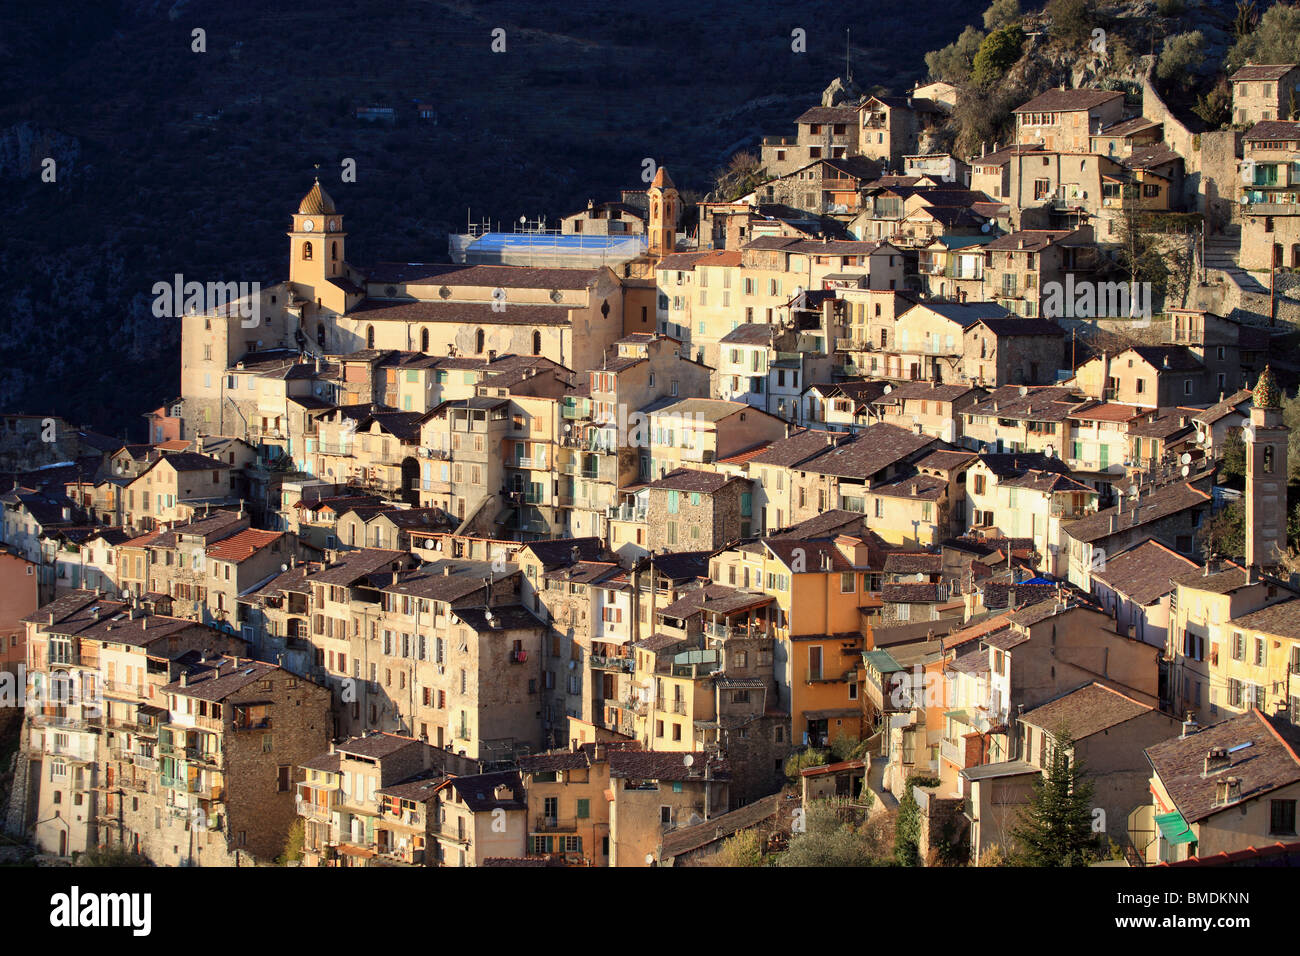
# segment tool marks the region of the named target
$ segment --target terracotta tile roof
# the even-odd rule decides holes
[[[1074,235],[1075,230],[1021,230],[998,238],[983,247],[989,251],[1039,252],[1051,245],[1060,242]]]
[[[249,659],[223,657],[219,661],[206,665],[201,664],[191,668],[186,674],[186,682],[183,687],[179,679],[160,688],[163,693],[196,698],[209,701],[220,701],[249,685],[277,673],[284,673],[275,665]]]
[[[1276,636],[1296,639],[1300,639],[1300,599],[1291,599],[1233,619],[1230,626],[1237,629],[1257,631]]]
[[[887,603],[935,603],[946,600],[946,593],[941,593],[941,585],[932,583],[886,583],[881,586],[881,599]]]
[[[935,438],[885,423],[876,423],[854,435],[850,441],[833,448],[827,448],[815,458],[800,465],[800,470],[832,476],[852,478],[869,478],[882,470],[935,443]]]
[[[1279,80],[1289,72],[1296,69],[1296,64],[1267,64],[1263,65],[1247,64],[1242,67],[1229,78],[1232,82],[1259,80]]]
[[[1241,801],[1260,797],[1279,788],[1300,782],[1300,759],[1295,751],[1300,744],[1300,731],[1281,718],[1271,718],[1253,709],[1248,713],[1232,718],[1188,736],[1171,739],[1147,749],[1147,757],[1178,811],[1188,823],[1195,823],[1224,810],[1239,814],[1239,801],[1226,807],[1216,805],[1217,783],[1226,777],[1239,778]],[[1227,751],[1222,768],[1207,774],[1204,769],[1208,753],[1213,748],[1222,748]]]
[[[608,757],[611,778],[681,782],[692,780],[703,780],[707,768],[710,780],[728,780],[731,776],[730,766],[727,760],[709,752],[694,753],[611,750]],[[691,756],[691,764],[686,763],[686,756]]]
[[[812,540],[792,537],[764,538],[761,542],[771,553],[789,569],[793,571],[796,561],[802,561],[806,572],[818,572],[829,570],[835,572],[847,572],[854,569],[853,565],[836,546],[833,540],[827,539]]]
[[[1078,741],[1148,713],[1155,709],[1101,684],[1094,682],[1021,714],[1022,721],[1052,733],[1066,728],[1074,740]]]
[[[1197,564],[1153,539],[1148,540],[1115,556],[1108,556],[1103,570],[1093,572],[1091,576],[1139,605],[1149,605],[1174,589],[1171,579],[1197,571]]]
[[[684,468],[679,468],[667,473],[664,477],[650,483],[648,487],[653,490],[672,490],[695,493],[714,494],[733,481],[749,482],[741,476],[731,476],[714,472],[708,472]]]
[[[819,430],[805,429],[794,433],[786,438],[776,440],[762,452],[750,460],[753,465],[772,465],[794,467],[820,454],[832,445],[845,443],[851,440],[851,435],[844,432],[834,432]]]
[[[1202,506],[1212,497],[1186,483],[1174,483],[1148,493],[1139,499],[1137,503],[1124,506],[1123,515],[1115,506],[1063,525],[1066,534],[1075,540],[1092,543],[1106,539],[1112,535],[1126,532],[1134,527],[1154,522],[1185,510]],[[1111,529],[1111,517],[1115,517],[1115,529]],[[1137,511],[1136,521],[1132,514]]]
[[[1033,112],[1065,112],[1089,110],[1123,96],[1123,92],[1088,89],[1052,89],[1040,94],[1013,111],[1014,113]]]
[[[475,265],[436,263],[405,263],[381,262],[372,267],[367,274],[367,281],[372,284],[382,283],[456,286],[482,288],[509,288],[578,290],[587,289],[601,270],[558,268],[538,268],[508,265]]]
[[[773,597],[757,592],[743,590],[719,584],[711,584],[687,592],[672,603],[658,612],[662,617],[687,618],[707,610],[712,613],[731,614],[742,610],[764,606],[773,602]]]
[[[1254,125],[1245,135],[1244,139],[1249,142],[1262,141],[1293,141],[1300,140],[1300,122],[1292,121],[1263,121]]]
[[[561,326],[570,323],[569,311],[573,306],[526,303],[513,304],[507,301],[505,310],[493,311],[494,302],[414,301],[399,301],[367,299],[348,313],[348,317],[361,321],[429,322],[434,323]]]
[[[409,746],[421,744],[417,739],[386,732],[377,732],[358,737],[357,736],[335,746],[336,753],[378,759],[404,749]]]
[[[938,574],[942,569],[943,560],[941,554],[926,552],[892,552],[886,556],[883,570],[887,573],[923,573]]]
[[[240,562],[250,557],[257,552],[281,539],[284,533],[247,528],[206,548],[207,557],[215,560]]]

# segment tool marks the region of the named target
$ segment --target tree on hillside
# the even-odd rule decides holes
[[[1196,104],[1192,107],[1192,111],[1206,123],[1210,129],[1220,129],[1231,121],[1232,86],[1225,77],[1221,77],[1209,91],[1198,95]]]
[[[1021,56],[1024,39],[1024,34],[1018,23],[991,32],[983,42],[973,61],[972,80],[978,87],[987,87],[1001,80]]]
[[[1244,481],[1246,464],[1246,450],[1240,427],[1228,428],[1222,448],[1220,473],[1224,483],[1238,486]]]
[[[775,864],[784,867],[859,867],[885,865],[889,852],[888,827],[883,813],[872,816],[840,800],[810,800],[805,807],[804,830],[793,834],[787,849],[776,857]]]
[[[1019,0],[994,0],[983,14],[983,22],[986,30],[993,31],[1012,24],[1019,25],[1023,16]]]
[[[722,846],[710,865],[725,867],[758,867],[764,864],[760,835],[753,828],[739,831],[724,841]]]
[[[900,800],[895,822],[894,863],[901,866],[918,866],[921,862],[919,849],[920,835],[920,808],[914,794],[914,786],[936,786],[939,782],[936,778],[912,775],[905,782],[904,793]]]
[[[1151,283],[1153,294],[1162,294],[1165,290],[1168,278],[1166,257],[1155,237],[1144,229],[1143,217],[1139,209],[1127,205],[1114,221],[1116,232],[1115,238],[1117,261],[1130,283]],[[1135,196],[1139,187],[1133,184],[1123,187]]]
[[[1092,808],[1093,784],[1083,776],[1084,770],[1073,758],[1073,740],[1066,728],[1060,728],[1049,736],[1048,764],[1045,773],[1034,781],[1034,794],[1030,803],[1022,809],[1013,837],[1018,847],[1018,860],[1022,865],[1048,867],[1083,866],[1097,859],[1099,842],[1092,828]]]
[[[1092,4],[1087,0],[1049,0],[1043,11],[1049,15],[1051,22],[1050,34],[1065,43],[1073,44],[1089,41],[1094,24],[1092,17]]]
[[[1245,550],[1245,522],[1244,505],[1239,501],[1232,501],[1209,519],[1203,522],[1197,533],[1199,547],[1205,552],[1232,558],[1242,557]]]
[[[1161,80],[1168,81],[1181,76],[1185,80],[1187,75],[1198,71],[1205,59],[1205,38],[1200,30],[1169,36],[1164,42],[1162,50],[1157,62],[1156,73]]]
[[[1266,9],[1254,29],[1240,36],[1228,52],[1226,64],[1228,74],[1234,72],[1246,63],[1265,64],[1300,63],[1300,7],[1278,3]]]
[[[925,61],[931,79],[961,85],[969,81],[974,59],[985,37],[984,33],[975,27],[968,25],[954,42],[938,50],[925,54]]]
[[[962,92],[950,119],[957,130],[953,146],[961,155],[979,155],[983,145],[1005,144],[1011,142],[1014,134],[1014,119],[1012,110],[1030,96],[1023,88],[1013,84],[1003,83],[980,92]]]
[[[1300,391],[1294,396],[1288,396],[1283,391],[1282,398],[1282,409],[1283,423],[1290,431],[1288,439],[1288,450],[1289,480],[1294,481],[1300,479]]]
[[[735,199],[750,193],[765,180],[760,157],[751,152],[743,151],[732,155],[725,165],[714,171],[714,195],[720,202]]]
[[[1237,0],[1233,29],[1233,35],[1238,39],[1245,37],[1255,29],[1259,22],[1259,14],[1255,0]]]

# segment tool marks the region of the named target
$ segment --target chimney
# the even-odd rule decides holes
[[[1185,738],[1197,732],[1199,728],[1195,719],[1195,713],[1189,710],[1186,714],[1186,718],[1182,723],[1180,737]]]
[[[186,687],[188,683],[188,671],[181,671],[179,682],[181,687]]]
[[[1215,781],[1215,806],[1224,806],[1239,800],[1241,795],[1240,778],[1233,776]]]
[[[833,433],[828,432],[826,436],[826,442],[828,446],[833,446],[835,443],[835,438]]]
[[[1203,776],[1207,776],[1230,765],[1230,758],[1228,757],[1226,748],[1220,747],[1213,747],[1208,751],[1204,760],[1204,765]]]
[[[449,562],[443,568],[443,575],[448,576],[451,574],[452,568]]]
[[[495,349],[489,349],[487,355],[488,353],[488,362],[490,363],[496,360],[497,353]]]

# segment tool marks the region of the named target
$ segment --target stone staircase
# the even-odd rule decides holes
[[[1252,275],[1239,267],[1237,263],[1241,244],[1241,228],[1239,224],[1231,224],[1223,234],[1207,235],[1205,239],[1205,266],[1207,270],[1220,274],[1241,293],[1267,295],[1269,290]]]

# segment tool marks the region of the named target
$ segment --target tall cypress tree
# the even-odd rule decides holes
[[[1092,810],[1093,784],[1083,776],[1085,769],[1072,759],[1073,739],[1064,727],[1051,734],[1050,753],[1046,773],[1034,781],[1034,798],[1021,812],[1019,822],[1012,832],[1019,849],[1019,862],[1024,865],[1057,867],[1086,865],[1097,858],[1098,839],[1092,830]]]

